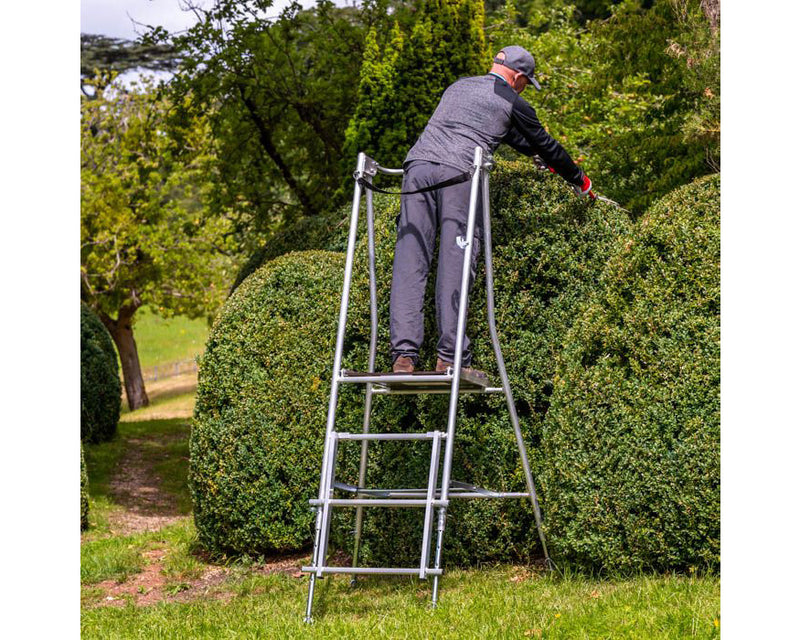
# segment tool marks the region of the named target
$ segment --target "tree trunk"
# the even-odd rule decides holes
[[[319,213],[309,194],[299,183],[295,178],[290,169],[278,151],[273,141],[268,127],[260,116],[255,102],[247,96],[243,87],[239,84],[238,89],[242,100],[247,109],[252,121],[258,132],[261,146],[276,165],[288,187],[298,199],[306,215],[313,216]]]
[[[132,319],[136,309],[125,305],[118,313],[118,319],[114,320],[105,313],[100,314],[101,319],[111,335],[117,348],[122,366],[123,378],[130,411],[149,405],[149,400],[145,388],[137,348],[132,329]]]

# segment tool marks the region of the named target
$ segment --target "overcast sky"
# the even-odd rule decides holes
[[[178,0],[81,0],[81,33],[99,34],[133,40],[137,37],[136,29],[143,31],[142,27],[137,27],[131,20],[150,25],[161,25],[171,32],[182,30],[192,25],[195,19],[193,13],[181,10],[182,1]],[[290,0],[276,0],[267,15],[277,15],[282,8],[290,4]],[[315,0],[300,0],[300,4],[305,7],[312,6]],[[213,0],[194,0],[198,4],[209,6]],[[345,0],[334,0],[337,5],[345,5]]]

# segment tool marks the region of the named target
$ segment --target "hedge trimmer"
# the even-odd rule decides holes
[[[626,213],[631,214],[631,212],[620,205],[620,204],[613,200],[597,193],[591,188],[591,182],[589,179],[589,190],[584,192],[580,187],[573,185],[570,187],[581,197],[587,195],[591,202],[602,201],[617,207]],[[555,174],[557,172],[551,167],[538,155],[534,155],[533,160],[539,170],[548,171]]]

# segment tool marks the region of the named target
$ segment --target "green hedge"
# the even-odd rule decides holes
[[[110,335],[100,320],[86,304],[81,304],[81,440],[87,442],[100,442],[110,440],[116,432],[121,406],[121,386],[116,351]]]
[[[191,448],[191,481],[198,529],[202,543],[212,551],[256,553],[300,548],[311,541],[312,516],[306,500],[316,494],[344,261],[341,253],[301,252],[274,259],[244,281],[227,302],[214,325],[201,364]],[[500,164],[492,177],[493,219],[499,331],[526,437],[534,447],[541,441],[541,427],[552,387],[555,356],[580,303],[601,272],[615,240],[630,228],[625,214],[610,205],[578,200],[560,178],[533,172],[527,162]],[[538,551],[529,506],[522,501],[460,502],[451,509],[445,550],[447,562],[467,563],[482,559],[525,559]],[[502,489],[521,490],[525,485],[503,399],[470,397],[463,401],[453,476]],[[405,510],[370,510],[365,526],[365,562],[392,556],[395,561],[410,561],[416,555],[422,514]],[[372,486],[418,486],[426,478],[429,446],[401,443],[374,444],[368,480]],[[445,429],[446,397],[377,397],[373,409],[373,430]],[[376,232],[381,326],[378,369],[388,368],[388,306],[397,198],[376,195]],[[358,369],[366,365],[369,328],[365,241],[358,246],[345,365]],[[481,275],[474,295],[469,332],[474,341],[476,363],[493,372],[491,347],[485,321],[484,281]],[[363,390],[346,386],[340,395],[339,430],[360,430]],[[434,363],[435,328],[431,276],[427,306],[425,366]],[[341,446],[340,478],[354,482],[359,446]],[[352,513],[344,513],[333,534],[337,542],[351,525]],[[533,454],[535,470],[540,464],[539,455]]]
[[[345,251],[346,247],[349,216],[340,210],[311,217],[304,217],[277,233],[257,251],[253,254],[239,271],[231,288],[231,293],[250,275],[269,261],[290,251],[311,250]]]
[[[88,488],[88,478],[84,456],[83,445],[81,442],[80,455],[80,528],[82,532],[87,529],[89,524],[88,517],[89,511]]]
[[[545,430],[545,456],[552,463],[544,467],[543,488],[546,501],[548,530],[557,552],[579,564],[614,571],[719,567],[720,521],[720,272],[719,176],[710,176],[678,189],[655,204],[637,226],[633,239],[621,245],[603,274],[597,294],[580,315],[567,339]]]

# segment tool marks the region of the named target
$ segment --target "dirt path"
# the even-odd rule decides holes
[[[164,602],[188,602],[199,599],[228,601],[235,594],[232,588],[237,575],[233,568],[221,566],[209,566],[199,578],[169,584],[163,573],[163,565],[166,553],[163,549],[145,551],[144,556],[146,563],[142,571],[121,583],[114,580],[108,580],[94,585],[104,593],[94,606],[110,606],[121,607],[130,602],[137,606],[146,606]],[[293,555],[276,557],[256,566],[248,568],[248,574],[260,574],[265,575],[281,573],[297,578],[306,576],[299,570],[303,562],[308,560],[308,554],[295,554]]]
[[[154,439],[147,440],[130,438],[127,442],[126,451],[119,464],[119,470],[110,483],[110,493],[115,503],[125,508],[114,512],[109,517],[111,530],[118,535],[128,535],[136,533],[154,531],[174,523],[187,514],[180,513],[175,497],[163,491],[161,487],[161,479],[154,469],[156,460],[147,453],[147,445],[152,443]],[[162,442],[178,440],[184,436],[161,436],[156,439]]]
[[[109,514],[109,523],[112,535],[123,536],[156,531],[186,518],[188,514],[181,512],[176,497],[163,489],[162,480],[157,471],[157,464],[169,458],[162,449],[187,437],[187,434],[150,434],[125,440],[125,451],[109,484],[109,493],[114,503],[122,507]],[[176,582],[175,578],[168,579],[164,570],[168,548],[155,548],[143,552],[144,565],[142,571],[129,577],[125,581],[107,580],[91,586],[96,591],[86,606],[124,606],[130,602],[138,606],[146,606],[162,602],[186,602],[198,599],[228,600],[234,595],[233,587],[241,571],[227,566],[207,564],[201,575]],[[184,394],[196,386],[196,375],[164,381],[156,388],[148,389],[152,401],[161,398],[160,404],[123,415],[123,421],[135,421],[180,418],[188,420],[192,415],[193,402],[173,402],[171,398]],[[309,555],[301,553],[267,558],[260,564],[248,567],[246,574],[266,574],[281,573],[298,578],[305,576],[299,570]]]

